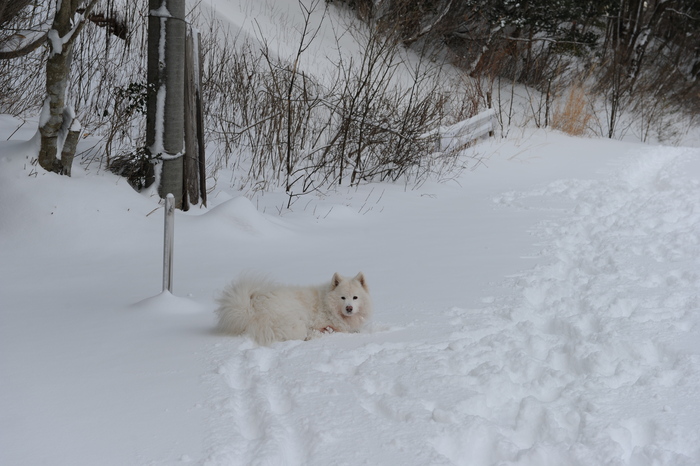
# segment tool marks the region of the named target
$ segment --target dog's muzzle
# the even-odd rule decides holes
[[[353,306],[347,305],[344,310],[344,314],[347,316],[349,316],[353,315],[354,310]]]

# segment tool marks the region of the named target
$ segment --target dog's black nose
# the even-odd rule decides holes
[[[351,313],[353,310],[353,306],[347,305],[349,306],[346,306],[345,310],[347,311],[345,312]]]

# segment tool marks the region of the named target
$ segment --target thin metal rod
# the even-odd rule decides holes
[[[175,209],[174,194],[168,193],[165,199],[164,237],[163,275],[163,291],[168,291],[172,294],[173,272],[173,256],[174,234],[174,215]]]

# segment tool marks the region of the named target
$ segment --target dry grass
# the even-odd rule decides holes
[[[593,116],[589,109],[588,103],[586,97],[585,89],[580,85],[574,85],[571,89],[563,106],[559,105],[553,113],[551,124],[553,128],[574,136],[583,136],[587,134],[588,129],[588,125]]]

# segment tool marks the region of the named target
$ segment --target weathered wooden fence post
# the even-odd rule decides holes
[[[201,78],[202,74],[201,65],[201,34],[192,26],[188,31],[185,50],[185,66],[184,121],[185,127],[184,138],[185,144],[184,177],[184,192],[182,210],[188,210],[190,206],[200,203],[206,207],[206,184],[205,161],[201,91]]]

